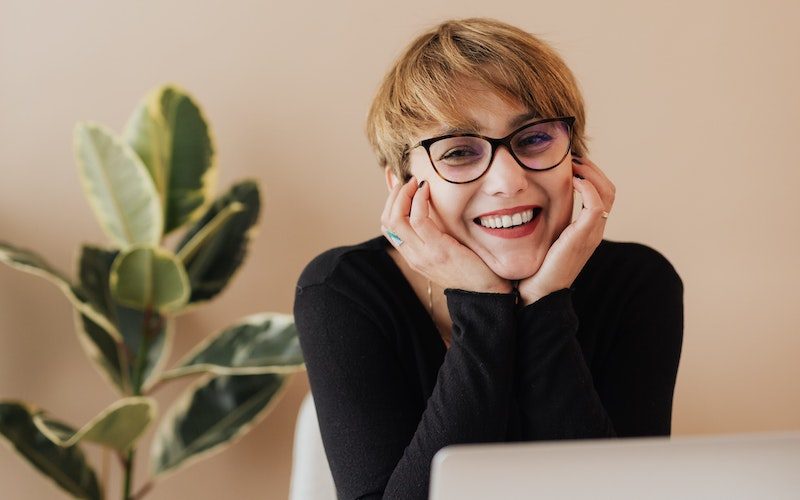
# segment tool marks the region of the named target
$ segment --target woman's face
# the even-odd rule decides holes
[[[514,159],[506,148],[501,146],[496,152],[489,170],[480,178],[468,184],[452,184],[440,178],[434,170],[424,148],[418,147],[411,151],[409,157],[411,174],[419,181],[425,180],[430,184],[432,217],[440,228],[473,251],[500,277],[511,280],[522,279],[532,275],[539,269],[548,250],[571,220],[573,202],[572,168],[570,154],[555,168],[541,172],[524,170]],[[520,125],[513,126],[515,119],[531,111],[519,105],[511,105],[489,90],[478,91],[476,103],[466,111],[480,127],[477,133],[491,137],[504,137]],[[481,225],[480,218],[492,214],[496,215],[521,213],[532,209],[535,216],[531,221],[512,229],[491,229]],[[417,140],[442,135],[445,127],[435,127],[423,132]]]

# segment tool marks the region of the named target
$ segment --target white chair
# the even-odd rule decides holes
[[[323,445],[318,421],[313,399],[310,391],[301,403],[296,423],[293,451],[293,456],[289,500],[337,500],[335,487]]]

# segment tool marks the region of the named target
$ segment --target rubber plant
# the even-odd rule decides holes
[[[74,307],[75,329],[82,348],[99,372],[121,396],[78,429],[31,403],[15,400],[0,400],[0,434],[15,451],[72,497],[101,500],[105,495],[104,478],[99,480],[83,450],[91,442],[119,456],[123,474],[122,499],[144,498],[158,479],[232,444],[268,413],[282,393],[289,374],[305,368],[292,316],[267,312],[246,317],[207,337],[171,369],[165,369],[177,316],[219,295],[242,263],[260,211],[259,185],[253,180],[240,181],[212,200],[217,171],[211,130],[200,108],[186,92],[171,84],[150,91],[135,110],[120,137],[95,122],[79,122],[74,129],[74,150],[83,190],[100,225],[111,242],[109,246],[81,245],[75,281],[32,251],[0,242],[0,260],[15,268],[47,279],[61,289]],[[133,465],[139,439],[156,419],[157,409],[152,393],[166,382],[195,374],[202,374],[164,414],[151,445],[151,472],[141,488],[133,493]],[[179,231],[175,248],[165,247],[165,237]]]

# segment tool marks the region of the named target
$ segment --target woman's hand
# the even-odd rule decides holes
[[[528,305],[553,292],[565,288],[570,287],[602,239],[606,222],[604,214],[610,212],[615,198],[615,186],[595,164],[586,158],[573,158],[573,171],[576,175],[573,179],[573,185],[582,197],[583,207],[575,221],[567,226],[550,248],[540,268],[535,274],[519,282],[519,291],[524,305]]]
[[[397,183],[388,196],[381,219],[383,233],[412,268],[443,288],[451,288],[479,292],[509,293],[512,289],[510,282],[497,276],[475,253],[449,235],[441,231],[430,217],[430,187],[424,180],[420,187],[413,176],[406,184]],[[402,243],[396,240],[394,236],[398,237]]]

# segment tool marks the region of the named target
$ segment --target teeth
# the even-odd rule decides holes
[[[522,223],[526,223],[533,219],[532,210],[529,211],[525,211],[522,215]]]
[[[509,215],[480,217],[479,221],[482,226],[490,228],[509,228],[530,222],[533,218],[533,210],[531,209]]]

